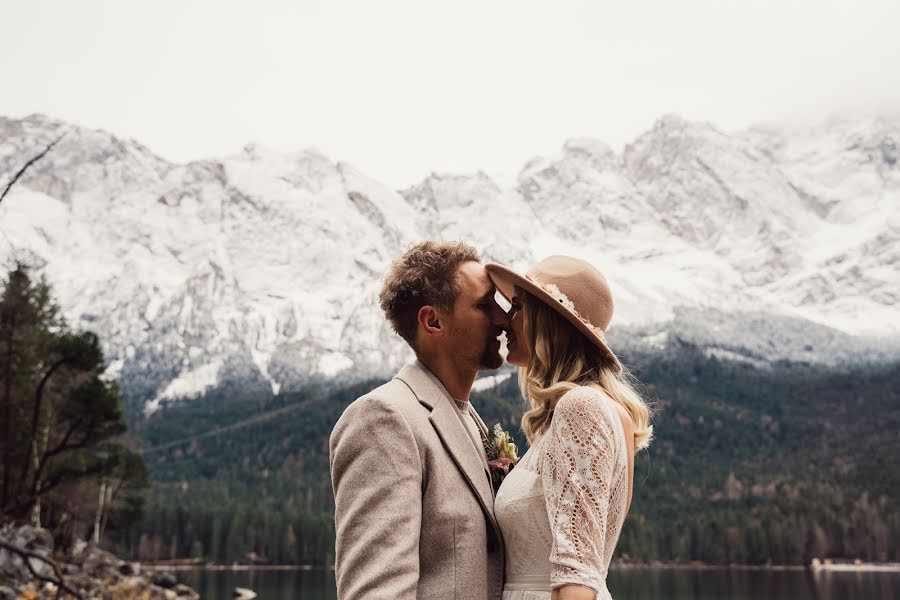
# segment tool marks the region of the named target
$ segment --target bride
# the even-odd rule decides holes
[[[631,501],[634,453],[648,445],[652,435],[649,409],[630,384],[604,336],[614,310],[610,290],[602,274],[586,262],[571,257],[555,256],[543,260],[523,276],[495,263],[485,266],[495,286],[511,302],[511,326],[507,334],[508,362],[519,367],[519,384],[530,405],[521,422],[531,447],[504,480],[495,498],[495,513],[503,534],[506,550],[506,567],[503,600],[612,600],[605,583],[608,567]]]

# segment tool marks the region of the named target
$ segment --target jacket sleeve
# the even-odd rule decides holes
[[[352,404],[339,419],[330,438],[330,465],[335,504],[336,548],[336,574],[338,598],[343,600],[386,599],[416,599],[419,574],[419,542],[421,525],[422,465],[413,431],[403,415],[385,401],[365,395]]]

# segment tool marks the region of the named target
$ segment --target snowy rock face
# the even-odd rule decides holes
[[[0,118],[0,185],[64,131],[62,142],[23,177],[0,206],[0,256],[8,267],[17,257],[47,276],[70,323],[96,331],[104,342],[113,376],[151,411],[161,400],[189,396],[228,382],[287,390],[318,378],[356,378],[387,374],[410,355],[408,349],[385,325],[376,299],[385,268],[412,242],[426,238],[463,239],[478,247],[486,257],[522,269],[549,254],[570,254],[590,260],[607,275],[618,303],[610,338],[621,347],[664,351],[677,341],[701,344],[712,355],[764,363],[783,358],[832,364],[896,358],[900,326],[900,123],[878,120],[836,123],[805,131],[762,129],[727,135],[710,125],[666,116],[619,154],[596,140],[569,140],[558,156],[529,161],[514,187],[505,189],[485,175],[435,175],[399,193],[313,150],[284,155],[252,146],[227,159],[170,164],[137,143],[37,115],[18,120]]]

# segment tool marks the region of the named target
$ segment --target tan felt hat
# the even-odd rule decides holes
[[[490,263],[485,266],[489,276],[503,296],[511,301],[516,285],[552,307],[597,346],[610,359],[614,372],[621,372],[623,366],[608,345],[605,335],[613,315],[614,306],[611,291],[603,275],[589,263],[576,258],[565,256],[551,256],[542,260],[523,276],[500,264]]]

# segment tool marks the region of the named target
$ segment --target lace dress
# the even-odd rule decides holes
[[[611,600],[606,584],[606,575],[626,514],[629,488],[627,447],[622,425],[613,400],[596,388],[580,387],[569,391],[559,400],[550,427],[534,443],[506,478],[495,497],[495,514],[503,534],[506,551],[506,568],[503,600],[542,600],[550,598],[552,589],[568,584],[579,584],[593,589],[598,600]]]

